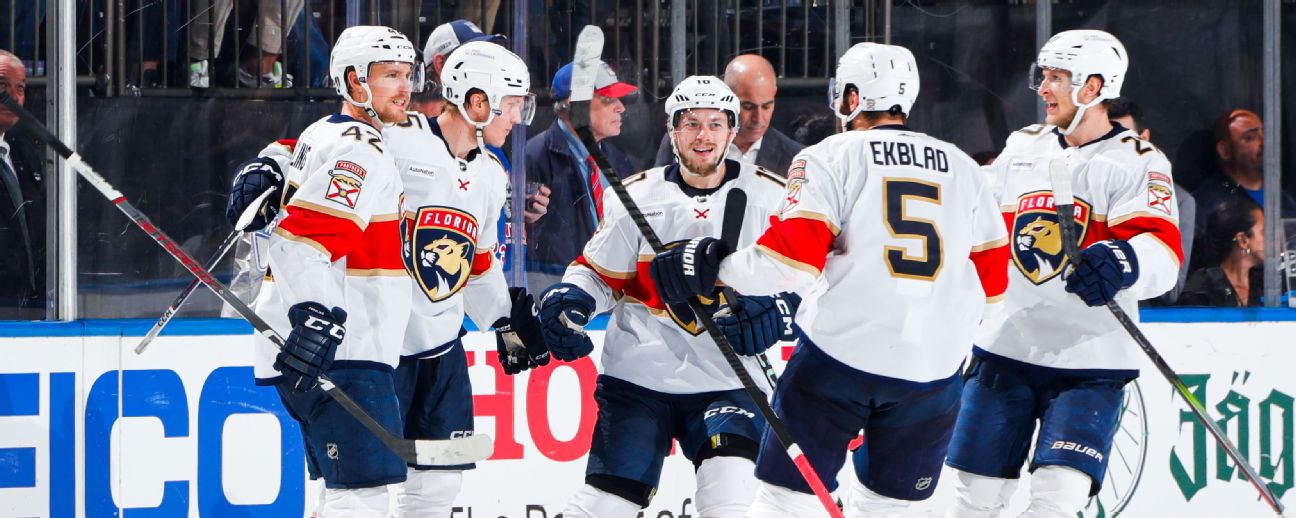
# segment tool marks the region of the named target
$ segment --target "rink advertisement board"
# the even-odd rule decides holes
[[[12,324],[0,330],[0,406],[0,516],[181,516],[244,517],[309,515],[319,487],[307,480],[298,426],[284,412],[274,391],[252,385],[249,329],[231,321],[179,321],[141,357],[131,352],[148,323]],[[498,368],[492,335],[472,332],[465,339],[474,391],[478,432],[494,436],[495,456],[466,475],[455,518],[552,518],[559,514],[567,497],[583,483],[584,466],[597,409],[591,395],[599,368],[589,357],[510,378]],[[1292,422],[1296,416],[1296,322],[1156,323],[1144,325],[1148,336],[1286,503],[1296,480]],[[1240,472],[1149,364],[1130,391],[1110,459],[1107,484],[1084,513],[1084,517],[1265,516],[1269,513]],[[676,452],[667,460],[660,490],[643,516],[651,518],[695,518],[692,465]],[[933,499],[913,507],[913,516],[940,516],[952,497],[945,483]],[[1024,480],[1006,517],[1023,508],[1030,483]],[[775,349],[770,356],[779,367],[789,350]],[[602,332],[593,332],[596,347]]]

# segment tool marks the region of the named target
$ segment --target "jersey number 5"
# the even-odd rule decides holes
[[[934,281],[943,264],[943,248],[941,235],[933,221],[907,216],[906,211],[906,202],[925,202],[941,205],[940,185],[908,179],[885,179],[884,184],[884,203],[885,223],[892,237],[900,239],[915,239],[922,242],[922,255],[910,256],[905,248],[894,246],[885,246],[885,260],[892,275],[897,277],[929,281]]]

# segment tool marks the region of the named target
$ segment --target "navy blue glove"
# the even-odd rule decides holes
[[[700,237],[670,248],[659,254],[650,263],[649,272],[660,296],[666,303],[681,303],[694,296],[710,294],[714,292],[721,261],[731,252],[723,241],[708,237]]]
[[[280,209],[280,201],[276,195],[283,187],[284,178],[278,164],[273,158],[260,157],[239,165],[237,174],[232,186],[226,212],[227,220],[238,230],[250,232],[262,229],[274,220]],[[246,224],[240,228],[241,219]]]
[[[591,295],[575,285],[568,283],[561,283],[551,287],[543,294],[539,314],[545,340],[554,357],[564,361],[573,361],[590,354],[593,350],[593,344],[584,331],[595,309],[595,301]]]
[[[738,300],[729,304],[729,313],[715,318],[716,325],[725,335],[728,341],[739,355],[752,356],[763,352],[779,341],[794,340],[793,319],[801,300],[796,293],[784,293],[776,296],[739,296]]]
[[[345,334],[346,311],[338,307],[329,310],[317,302],[303,302],[290,307],[288,314],[289,321],[293,328],[286,340],[283,348],[276,357],[274,368],[281,372],[286,382],[295,389],[304,392],[312,389],[318,384],[318,379],[333,363],[337,346],[343,341]]]
[[[512,305],[509,317],[501,318],[494,323],[498,358],[506,374],[510,375],[548,364],[550,360],[550,355],[538,320],[535,313],[533,297],[523,288],[508,288]]]
[[[1066,281],[1065,291],[1077,294],[1088,306],[1102,306],[1113,300],[1118,292],[1133,285],[1138,278],[1139,272],[1138,262],[1132,247],[1126,240],[1108,240],[1094,243],[1080,252],[1080,261]]]

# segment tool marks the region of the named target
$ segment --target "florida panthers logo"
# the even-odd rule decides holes
[[[1062,272],[1068,261],[1064,253],[1062,237],[1051,191],[1036,191],[1021,195],[1019,199],[1012,229],[1012,242],[1011,251],[1014,262],[1023,275],[1036,284],[1042,284]],[[1077,198],[1074,205],[1077,228],[1077,244],[1082,243],[1087,229],[1090,216],[1090,204]]]
[[[406,269],[417,282],[430,300],[436,302],[446,299],[458,292],[466,283],[470,276],[475,252],[478,224],[472,215],[459,210],[445,207],[422,207],[414,214],[407,213],[401,223],[404,249],[403,256]]]
[[[682,329],[695,336],[705,332],[705,328],[687,303],[676,303],[674,304],[666,304],[666,312],[675,323]],[[711,296],[702,296],[698,297],[707,311],[713,314],[730,301],[718,290]],[[689,240],[680,240],[665,245],[667,249],[685,245]]]

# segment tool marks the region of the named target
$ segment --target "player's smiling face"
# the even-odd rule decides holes
[[[673,135],[681,163],[688,171],[703,176],[713,173],[724,156],[735,131],[730,124],[728,115],[719,109],[691,109],[681,114]]]
[[[374,99],[372,104],[382,121],[390,123],[398,123],[407,120],[405,111],[409,103],[412,87],[411,81],[412,65],[408,63],[382,62],[371,65],[367,80]]]
[[[1045,106],[1046,112],[1046,123],[1061,127],[1067,127],[1077,112],[1077,106],[1072,102],[1071,93],[1072,89],[1071,80],[1071,75],[1068,71],[1055,69],[1043,69],[1042,76],[1037,92]]]

